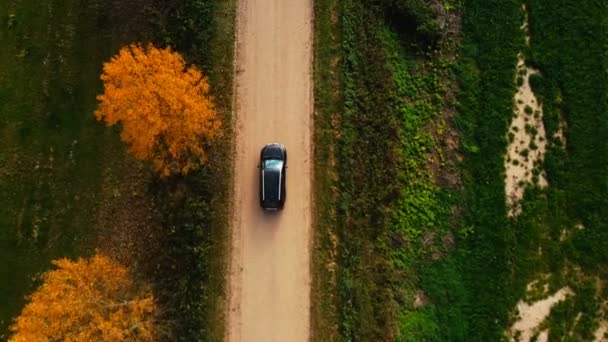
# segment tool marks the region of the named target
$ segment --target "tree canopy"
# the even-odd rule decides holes
[[[108,125],[122,124],[121,138],[128,146],[129,152],[137,158],[150,161],[155,169],[165,176],[172,174],[185,174],[201,166],[206,160],[205,146],[220,135],[221,121],[215,111],[207,78],[194,66],[186,67],[183,57],[170,49],[159,49],[150,44],[145,48],[138,44],[133,44],[121,49],[117,55],[104,65],[101,77],[104,84],[104,93],[96,98],[101,102],[95,115],[98,120],[103,121]]]
[[[155,302],[151,291],[136,284],[125,267],[105,256],[95,256],[90,259],[81,259],[74,261],[63,259],[52,261],[57,268],[42,275],[42,285],[32,294],[29,302],[10,329],[14,334],[9,341],[14,342],[59,341],[150,341],[154,339],[155,323]]]

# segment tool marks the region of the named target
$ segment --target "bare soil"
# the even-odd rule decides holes
[[[541,332],[538,340],[541,341],[543,337],[546,342],[547,332],[542,332],[538,331],[542,324],[549,315],[552,307],[559,302],[564,300],[567,296],[572,295],[572,291],[567,287],[561,289],[554,294],[546,298],[531,304],[521,301],[518,303],[517,308],[519,319],[514,323],[509,332],[509,341],[530,341],[533,336],[538,332]],[[518,339],[514,337],[518,335]]]
[[[521,212],[520,203],[524,194],[524,189],[527,184],[536,184],[542,187],[547,187],[545,171],[540,166],[544,158],[546,147],[546,137],[544,125],[542,120],[543,109],[531,88],[529,80],[531,75],[538,73],[538,71],[526,65],[523,53],[519,53],[518,57],[516,78],[520,84],[514,99],[514,109],[513,119],[508,130],[508,139],[509,143],[505,159],[505,190],[507,197],[507,203],[509,207],[509,216],[516,216]],[[525,34],[527,45],[529,45],[528,17],[525,5],[521,6],[525,14],[524,21],[521,27]],[[537,180],[533,175],[536,168]]]
[[[520,54],[517,67],[518,73],[525,73],[521,76],[523,81],[515,97],[515,104],[516,110],[508,132],[513,137],[508,147],[505,163],[506,174],[505,187],[511,216],[519,214],[519,203],[523,197],[525,185],[534,183],[532,170],[540,164],[544,158],[546,147],[545,129],[542,120],[542,108],[531,89],[528,78],[539,71],[526,66],[522,55]],[[536,183],[542,187],[547,187],[544,170],[539,173]],[[534,134],[530,133],[533,128]]]
[[[603,342],[608,341],[608,322],[605,321],[600,323],[598,328],[594,334],[594,342]]]
[[[312,108],[311,85],[312,3],[308,0],[294,1],[270,0],[240,0],[238,5],[237,24],[236,95],[236,114],[235,131],[236,147],[234,183],[234,209],[227,334],[228,341],[307,341],[309,337],[310,258],[311,202],[311,118]],[[283,143],[288,151],[287,196],[284,210],[277,212],[263,212],[259,206],[257,165],[261,146],[273,142]]]

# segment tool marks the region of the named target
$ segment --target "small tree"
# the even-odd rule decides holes
[[[96,256],[89,260],[81,259],[74,261],[63,259],[52,261],[57,268],[42,275],[43,285],[32,294],[30,303],[26,305],[21,314],[10,329],[14,334],[9,341],[14,342],[49,341],[149,341],[154,339],[155,320],[155,304],[151,291],[138,287],[130,276],[126,268],[104,256]]]
[[[188,68],[179,54],[168,49],[158,49],[150,44],[145,48],[136,44],[123,48],[109,62],[104,64],[102,78],[104,85],[104,93],[96,98],[101,102],[95,114],[96,119],[105,121],[107,125],[122,124],[121,139],[128,144],[129,152],[139,159],[151,161],[155,169],[165,176],[178,173],[184,174],[201,166],[206,160],[204,144],[216,138],[220,134],[221,123],[214,109],[206,77],[194,66]]]

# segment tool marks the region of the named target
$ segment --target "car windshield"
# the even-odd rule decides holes
[[[267,159],[265,160],[264,161],[264,168],[269,169],[282,169],[283,161],[276,159]]]

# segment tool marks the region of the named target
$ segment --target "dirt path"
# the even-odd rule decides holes
[[[311,0],[239,0],[237,31],[237,69],[236,144],[233,235],[227,341],[307,341],[309,336],[309,292],[310,288],[309,261],[311,186],[311,148],[310,144],[312,100],[311,95],[311,25],[312,15]],[[261,147],[268,142],[279,142],[285,145],[288,151],[287,193],[285,209],[277,213],[263,213],[259,205],[257,164]]]

